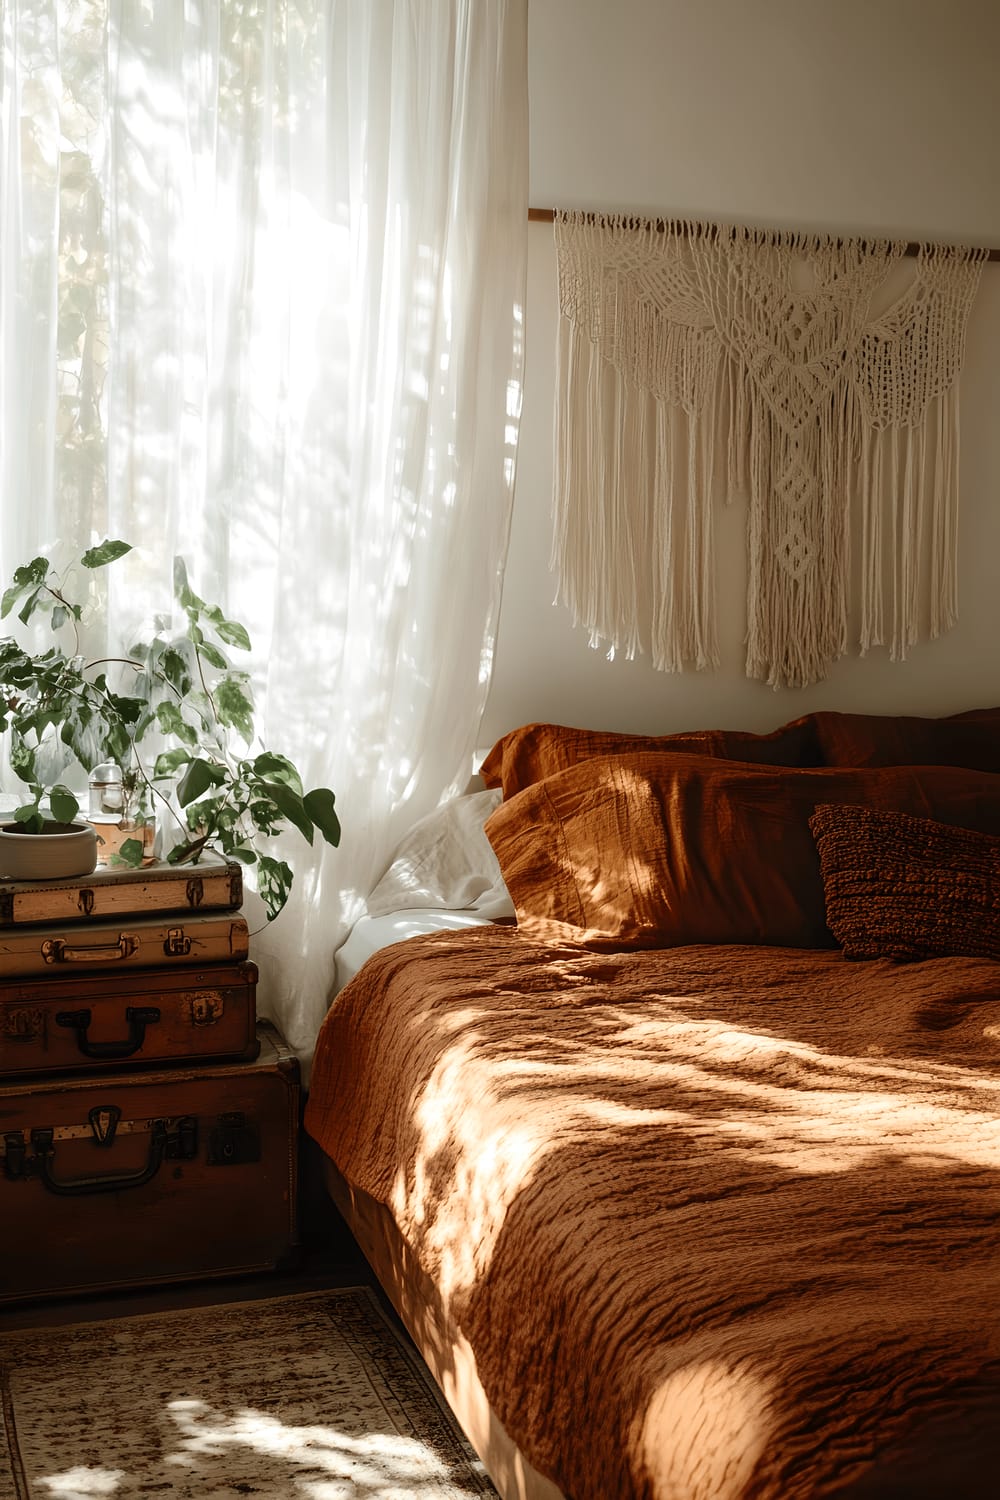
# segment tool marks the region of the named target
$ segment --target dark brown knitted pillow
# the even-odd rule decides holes
[[[846,804],[818,804],[809,821],[819,854],[825,896],[827,924],[849,959],[885,958],[907,960],[946,955],[1000,958],[1000,837],[903,813]]]

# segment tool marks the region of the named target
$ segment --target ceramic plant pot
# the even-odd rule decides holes
[[[29,881],[74,877],[91,873],[97,865],[97,837],[95,829],[88,824],[47,822],[41,833],[25,833],[16,822],[0,825],[0,876],[7,879]]]

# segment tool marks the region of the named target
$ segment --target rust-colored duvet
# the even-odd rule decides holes
[[[986,959],[851,963],[836,951],[720,946],[609,954],[532,943],[511,927],[418,937],[375,955],[336,1000],[319,1038],[305,1123],[346,1179],[391,1209],[402,1235],[472,1348],[489,1401],[521,1451],[572,1500],[762,1500],[846,1494],[871,1497],[991,1496],[1000,1483],[1000,966]]]

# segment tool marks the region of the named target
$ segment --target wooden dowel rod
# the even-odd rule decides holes
[[[537,222],[552,223],[556,212],[552,209],[528,207],[528,222]],[[993,248],[986,251],[986,260],[993,262],[1000,262],[1000,249]],[[906,247],[905,253],[909,256],[917,256],[921,245],[917,242],[909,242]],[[656,230],[661,231],[667,227],[668,220],[656,219],[655,224]],[[844,238],[892,238],[892,235],[846,236]],[[837,236],[828,236],[821,232],[809,231],[817,233],[817,237],[837,238]],[[636,213],[635,218],[641,219],[645,216]]]

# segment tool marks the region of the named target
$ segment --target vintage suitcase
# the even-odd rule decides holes
[[[94,970],[199,965],[215,962],[240,962],[249,956],[249,931],[246,919],[233,911],[217,911],[198,915],[164,913],[154,917],[127,916],[84,923],[36,924],[0,928],[0,980],[88,968]]]
[[[107,1069],[224,1058],[254,1058],[259,1050],[256,1032],[256,965],[244,963],[96,973],[57,972],[45,977],[0,981],[0,1078],[33,1073],[89,1070],[93,1074]]]
[[[0,1084],[0,1302],[259,1271],[294,1263],[297,1241],[297,1138],[300,1088],[298,1062],[273,1026],[260,1023],[260,1054],[255,1061],[37,1081]]]
[[[196,865],[176,866],[163,862],[133,870],[126,867],[106,868],[70,880],[22,881],[0,881],[0,927],[37,923],[59,924],[90,919],[97,921],[122,914],[149,916],[159,912],[239,909],[244,898],[241,865],[207,854]]]

